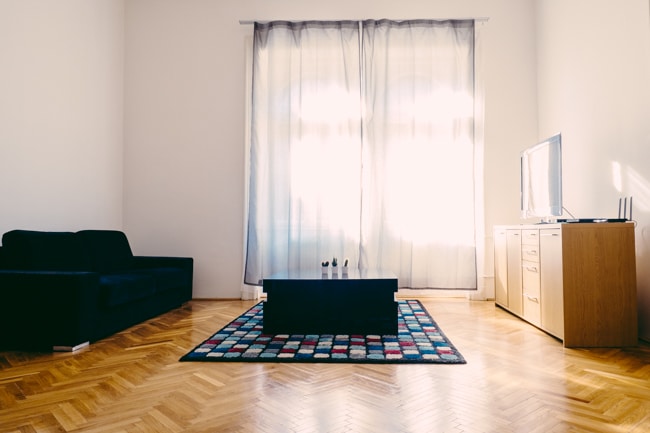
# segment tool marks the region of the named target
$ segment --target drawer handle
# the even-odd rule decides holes
[[[536,297],[534,297],[524,293],[524,296],[529,300],[532,302],[539,303],[539,299]]]
[[[533,266],[525,266],[524,268],[529,271],[537,273],[538,271],[537,267]]]
[[[531,250],[527,250],[526,252],[531,255],[538,255],[538,251],[533,249]]]
[[[557,233],[543,233],[545,234],[541,234],[541,236],[558,237],[560,235]]]

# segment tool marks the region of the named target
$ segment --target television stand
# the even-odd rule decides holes
[[[495,297],[497,305],[557,338],[563,341],[565,347],[617,347],[636,346],[638,342],[637,290],[634,223],[599,223],[496,226],[494,234],[495,280]]]

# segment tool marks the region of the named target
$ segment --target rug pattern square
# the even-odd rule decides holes
[[[262,333],[264,301],[260,302],[181,358],[181,361],[261,362],[381,363],[418,363],[463,364],[467,362],[444,334],[420,302],[416,300],[398,300],[398,335],[358,335],[332,334],[310,335],[286,334],[270,335]]]

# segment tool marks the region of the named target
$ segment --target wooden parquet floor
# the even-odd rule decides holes
[[[650,432],[650,349],[647,345],[626,349],[565,349],[558,341],[489,303],[456,299],[419,298],[467,360],[467,365],[367,365],[240,363],[180,363],[177,359],[254,304],[249,301],[192,301],[185,306],[96,343],[76,353],[42,353],[0,352],[0,432],[356,432],[464,432],[468,433],[489,432]]]

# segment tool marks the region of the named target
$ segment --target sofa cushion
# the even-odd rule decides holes
[[[154,295],[156,291],[156,285],[153,277],[143,272],[129,272],[127,273],[118,273],[101,275],[99,279],[101,302],[104,307],[113,307],[125,304]]]
[[[103,273],[108,272],[112,272],[130,269],[132,265],[133,255],[126,235],[122,231],[104,230],[84,230],[76,233],[80,238],[87,255],[91,270]]]
[[[48,232],[24,230],[12,230],[4,234],[2,238],[4,260],[6,268],[25,270],[63,271],[88,270],[88,263],[78,238],[71,232]]]

